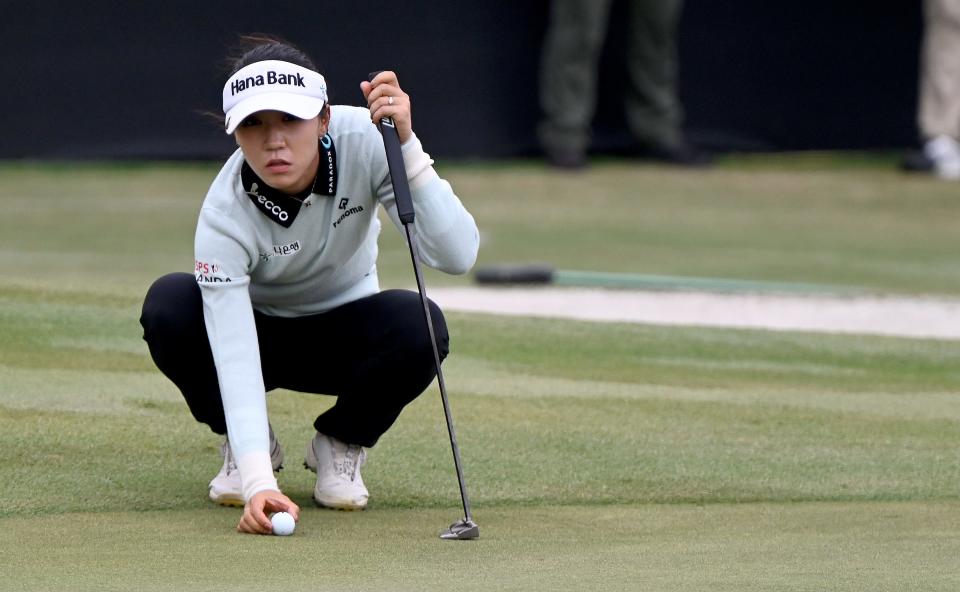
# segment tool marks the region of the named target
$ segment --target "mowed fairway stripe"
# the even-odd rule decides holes
[[[807,408],[828,411],[907,419],[960,421],[960,398],[955,393],[914,391],[907,394],[886,392],[878,390],[844,394],[830,388],[760,388],[751,384],[736,388],[726,386],[709,388],[566,378],[536,375],[518,377],[516,373],[497,369],[482,361],[469,358],[458,358],[445,363],[446,372],[457,376],[456,391],[485,396],[508,396],[514,398],[543,399],[557,398],[590,399],[653,399],[678,401],[727,403],[732,405]],[[651,366],[700,367],[709,372],[711,366],[718,370],[738,369],[749,372],[752,364],[736,361],[711,363],[703,360],[689,359],[659,359],[653,357],[644,361]],[[772,364],[757,367],[767,371],[779,369],[785,372],[835,372],[839,374],[853,374],[863,372],[855,369],[844,370],[826,366],[778,365]]]

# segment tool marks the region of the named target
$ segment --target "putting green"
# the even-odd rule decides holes
[[[238,510],[215,507],[205,499],[205,485],[219,468],[218,439],[193,421],[175,388],[153,367],[139,333],[138,309],[147,285],[162,273],[190,268],[193,227],[199,203],[216,167],[168,165],[127,167],[0,165],[0,268],[0,589],[21,590],[712,590],[960,590],[960,370],[960,342],[589,323],[448,313],[453,348],[445,372],[481,540],[442,542],[437,533],[458,517],[456,480],[436,388],[414,401],[371,454],[363,473],[372,493],[371,509],[357,515],[311,508],[312,474],[297,467],[314,416],[330,404],[329,398],[282,391],[269,396],[270,417],[288,455],[279,483],[305,509],[299,531],[289,539],[235,534]],[[845,160],[793,162],[743,159],[698,172],[601,162],[584,176],[552,176],[536,165],[455,166],[442,169],[477,218],[483,234],[482,263],[547,261],[560,268],[857,286],[888,292],[960,294],[960,204],[954,186]],[[412,285],[408,254],[397,233],[384,231],[380,269],[384,287]],[[468,282],[431,273],[427,284]]]
[[[913,589],[954,591],[960,582],[960,507],[959,503],[794,503],[790,504],[492,507],[477,512],[483,535],[478,541],[440,541],[436,534],[457,516],[455,509],[389,510],[343,513],[307,508],[293,537],[240,536],[232,531],[240,511],[223,508],[165,512],[112,512],[0,519],[4,538],[19,542],[0,551],[5,589],[25,591],[234,590],[240,591],[405,590],[715,590],[719,591],[802,590],[868,591]]]

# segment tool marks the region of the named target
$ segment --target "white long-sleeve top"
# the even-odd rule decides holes
[[[201,208],[195,239],[196,277],[201,288],[206,328],[217,372],[231,447],[239,469],[246,501],[259,491],[278,488],[270,463],[266,401],[253,310],[276,316],[293,317],[319,313],[379,291],[376,264],[380,224],[376,214],[378,204],[384,207],[392,222],[401,230],[381,136],[364,107],[332,106],[328,134],[320,140],[320,166],[312,192],[290,197],[265,185],[245,162],[239,149],[228,160],[212,184]],[[451,274],[467,273],[475,261],[479,243],[477,226],[448,183],[439,177],[415,135],[402,146],[416,217],[415,225],[422,263]]]

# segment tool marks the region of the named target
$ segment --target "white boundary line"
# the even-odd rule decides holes
[[[873,296],[842,297],[678,292],[657,292],[549,287],[539,288],[438,288],[428,288],[428,295],[443,308],[449,310],[519,316],[565,318],[594,321],[719,327],[882,335],[955,340],[960,339],[960,300],[941,298],[916,298]]]

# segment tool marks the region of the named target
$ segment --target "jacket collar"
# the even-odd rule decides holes
[[[244,160],[241,169],[241,180],[244,191],[258,209],[272,221],[286,228],[290,227],[300,211],[303,201],[312,194],[332,196],[336,194],[338,178],[336,151],[332,138],[328,134],[319,139],[319,166],[313,185],[296,195],[289,195],[266,184]]]

